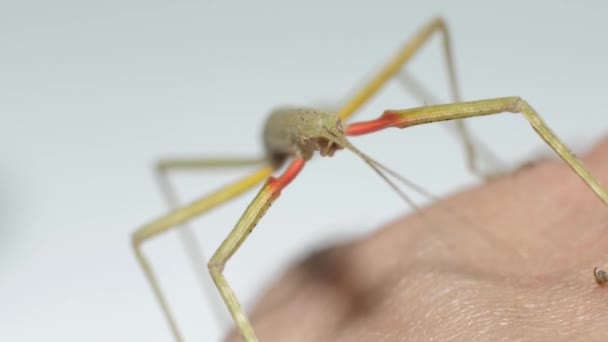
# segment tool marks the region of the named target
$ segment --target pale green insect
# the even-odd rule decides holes
[[[239,248],[280,193],[297,175],[311,157],[317,152],[324,156],[332,156],[337,150],[345,149],[355,153],[389,183],[404,199],[408,200],[385,175],[394,173],[361,152],[348,141],[347,136],[365,134],[390,127],[402,128],[439,121],[457,120],[460,135],[466,149],[468,166],[474,173],[479,173],[477,151],[461,119],[507,112],[521,114],[530,124],[536,132],[580,177],[603,202],[608,206],[608,191],[596,180],[567,147],[551,130],[531,106],[520,97],[510,97],[461,102],[452,59],[449,34],[445,23],[440,17],[432,20],[413,36],[377,75],[340,109],[336,115],[310,108],[282,108],[271,113],[264,131],[264,141],[267,154],[262,158],[225,160],[191,159],[167,160],[160,162],[157,169],[161,176],[171,170],[262,165],[258,170],[238,181],[171,212],[138,229],[132,236],[133,247],[166,317],[176,340],[181,341],[182,337],[151,267],[141,251],[141,244],[147,240],[182,224],[240,195],[265,181],[264,185],[242,215],[233,229],[209,261],[208,267],[212,277],[234,321],[239,333],[245,341],[257,341],[254,330],[223,274],[225,264]],[[448,68],[453,103],[400,110],[387,111],[379,118],[371,121],[348,124],[347,119],[372,97],[391,79],[396,76],[411,58],[435,33],[442,35],[444,52]],[[608,278],[605,272],[596,268],[593,273],[598,284],[605,283]],[[285,163],[289,163],[287,169],[275,179],[272,175]],[[175,202],[172,192],[165,187],[170,202]]]

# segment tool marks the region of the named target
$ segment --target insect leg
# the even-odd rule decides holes
[[[174,210],[163,216],[145,225],[137,230],[132,236],[132,245],[137,258],[145,274],[164,313],[176,340],[181,341],[183,340],[176,323],[171,313],[167,302],[160,288],[159,284],[150,264],[142,252],[141,247],[143,242],[162,233],[166,232],[186,222],[191,219],[204,213],[223,203],[232,199],[252,188],[270,176],[275,169],[270,166],[265,166],[252,174],[230,185],[224,187],[189,204]]]
[[[388,81],[394,77],[411,58],[432,36],[435,32],[444,31],[446,27],[442,18],[435,18],[428,23],[409,40],[406,43],[388,63],[350,99],[346,103],[337,114],[344,122],[351,116],[364,104],[382,88]]]
[[[305,163],[303,159],[295,159],[289,166],[283,174],[277,178],[269,178],[268,180],[247,208],[233,229],[212,257],[208,264],[211,275],[234,320],[240,334],[246,342],[258,341],[247,317],[243,311],[233,291],[224,277],[223,272],[226,263],[238,249],[246,239],[273,202],[279,196],[282,189],[284,188],[296,177],[303,167]]]
[[[608,205],[608,191],[590,173],[569,149],[547,125],[532,107],[525,101],[518,97],[507,97],[449,104],[437,105],[401,110],[386,110],[379,119],[357,123],[346,126],[346,135],[357,135],[369,133],[390,127],[396,127],[401,128],[433,122],[452,120],[510,112],[521,114],[531,125],[537,134],[568,164],[602,201]]]
[[[451,95],[453,102],[463,101],[457,79],[450,34],[447,24],[440,16],[431,20],[410,38],[378,73],[368,82],[338,111],[338,115],[342,120],[346,120],[351,116],[383,87],[389,80],[398,75],[403,75],[403,68],[420,49],[436,34],[440,34],[442,38],[442,49],[447,69]],[[457,120],[455,126],[458,134],[464,145],[468,169],[475,174],[487,178],[499,173],[502,168],[500,161],[489,151],[481,151],[463,121]],[[430,94],[421,87],[412,79],[406,79],[407,88],[414,88],[412,93],[418,97]],[[479,163],[481,154],[493,168],[488,172],[482,171]]]
[[[170,181],[170,174],[175,171],[180,172],[197,172],[215,169],[238,168],[259,165],[267,160],[263,158],[241,158],[237,157],[227,158],[191,157],[163,158],[156,163],[155,172],[157,184],[170,210],[176,209],[180,204],[175,188]],[[178,230],[178,235],[190,262],[198,278],[204,294],[208,296],[214,293],[215,290],[207,279],[209,273],[205,264],[207,259],[197,240],[191,227],[188,223],[184,223]],[[217,311],[223,306],[214,295],[210,300],[215,302],[212,308]],[[221,317],[221,315],[216,315],[216,317]]]
[[[489,149],[475,138],[464,120],[454,120],[452,125],[449,131],[455,131],[457,137],[463,144],[465,150],[466,164],[470,172],[482,178],[489,179],[505,174],[508,170],[507,166]],[[420,105],[431,105],[438,104],[442,102],[407,70],[403,70],[398,76],[399,83],[411,94],[417,99]],[[463,100],[458,97],[452,96],[452,102],[459,102]],[[454,84],[451,88],[458,89],[458,85]],[[454,82],[456,78],[450,78],[450,82]],[[446,57],[449,54],[445,53]],[[481,167],[485,165],[488,167]]]

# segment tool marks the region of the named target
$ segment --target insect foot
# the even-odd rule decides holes
[[[600,285],[604,285],[605,284],[608,282],[608,273],[602,269],[595,267],[593,272],[595,277],[596,282]]]

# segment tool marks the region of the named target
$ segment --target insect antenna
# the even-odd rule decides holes
[[[358,149],[345,139],[345,141],[340,141],[340,144],[358,156],[378,174],[399,196],[406,203],[419,215],[425,219],[429,224],[428,228],[434,232],[446,227],[444,223],[439,224],[436,219],[427,214],[414,200],[398,187],[394,180],[430,201],[438,208],[446,214],[450,215],[451,220],[456,219],[465,223],[463,226],[472,228],[473,235],[484,240],[490,244],[490,248],[500,247],[505,249],[506,254],[523,256],[525,253],[513,246],[505,244],[504,240],[487,229],[483,228],[457,209],[444,200],[440,200],[440,198],[404,176],[370,157]],[[444,241],[449,249],[458,248],[454,244]]]
[[[381,164],[365,154],[348,142],[344,141],[345,142],[340,142],[340,144],[357,155],[381,177],[399,196],[405,202],[415,210],[420,212],[420,208],[418,204],[402,191],[382,170],[390,174],[393,172]]]

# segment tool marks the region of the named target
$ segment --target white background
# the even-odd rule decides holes
[[[606,132],[608,111],[605,107],[608,51],[605,34],[607,6],[602,1],[377,1],[361,4],[351,1],[263,2],[195,1],[1,1],[0,8],[0,341],[170,341],[170,332],[130,248],[130,235],[137,227],[164,212],[164,203],[155,186],[151,166],[158,157],[174,155],[261,155],[260,128],[269,109],[278,104],[334,104],[384,60],[421,25],[435,15],[444,15],[452,30],[457,65],[465,99],[518,95],[525,97],[576,151],[582,151]],[[347,152],[330,160],[312,162],[275,205],[227,267],[226,275],[246,307],[253,305],[256,295],[291,262],[332,241],[357,237],[404,213],[407,208],[365,165]],[[361,149],[439,195],[475,183],[463,164],[462,148],[443,124],[352,139]],[[208,297],[202,294],[175,233],[161,236],[145,246],[188,341],[216,341],[231,324],[225,310],[217,323]],[[474,132],[513,166],[547,150],[520,116],[506,115],[473,120]],[[219,245],[250,199],[253,193],[195,221],[196,232],[208,256]],[[443,100],[447,100],[447,85],[437,38],[407,67]],[[191,199],[245,173],[211,173],[175,176],[181,197]],[[356,118],[374,118],[384,109],[417,105],[393,85]]]

